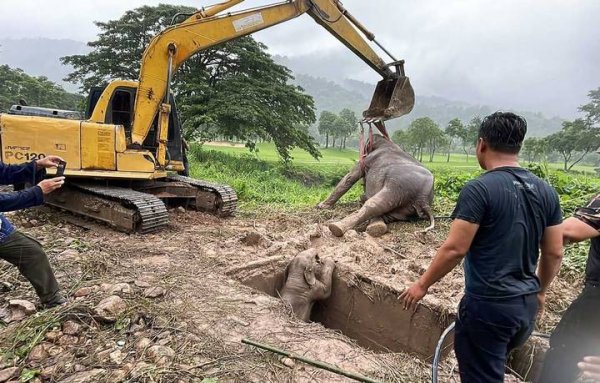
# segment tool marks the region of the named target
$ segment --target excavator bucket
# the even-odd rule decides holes
[[[396,71],[393,75],[378,82],[370,105],[368,110],[363,113],[364,119],[372,119],[387,120],[402,116],[409,113],[414,108],[415,95],[409,79],[404,72],[404,59],[390,64],[390,66],[395,66]]]
[[[390,78],[382,80],[377,84],[369,109],[363,113],[364,118],[369,119],[376,119],[387,120],[402,116],[409,113],[414,107],[415,96],[414,91],[407,76],[400,76],[397,78]]]

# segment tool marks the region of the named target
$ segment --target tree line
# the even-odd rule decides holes
[[[564,170],[569,171],[589,154],[600,148],[600,88],[589,92],[590,102],[579,107],[579,111],[583,113],[584,117],[569,121],[563,121],[561,130],[545,137],[529,137],[524,141],[521,154],[528,162],[539,161],[548,161],[549,157],[559,158],[563,164]],[[449,162],[451,152],[459,151],[464,153],[468,162],[468,157],[477,141],[479,127],[482,121],[477,115],[466,124],[457,118],[452,119],[443,129],[429,117],[424,117],[413,120],[407,130],[397,130],[392,136],[392,140],[422,162],[424,153],[428,155],[430,163],[438,152],[445,151],[447,163]]]
[[[17,104],[19,100],[23,100],[32,105],[40,106],[44,107],[79,111],[83,100],[82,96],[70,93],[66,91],[61,87],[43,76],[36,77],[26,74],[23,70],[16,68],[11,68],[7,65],[0,65],[0,112],[7,112],[13,104]]]
[[[320,115],[318,123],[318,130],[319,134],[325,137],[325,149],[329,148],[330,137],[332,141],[331,147],[335,148],[336,144],[336,140],[338,140],[339,148],[344,150],[346,147],[346,139],[356,132],[358,121],[356,114],[352,111],[346,108],[343,108],[338,115],[329,111],[323,111]]]

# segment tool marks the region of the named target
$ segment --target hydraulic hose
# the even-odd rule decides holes
[[[438,368],[441,356],[442,346],[448,334],[453,330],[455,326],[455,322],[452,322],[443,332],[439,339],[435,350],[434,357],[432,365],[432,383],[438,383]]]

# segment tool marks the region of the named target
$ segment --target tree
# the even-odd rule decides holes
[[[586,114],[586,119],[590,124],[590,125],[598,127],[600,124],[600,87],[595,90],[593,90],[588,93],[588,97],[591,99],[590,103],[583,105],[578,109]]]
[[[340,111],[339,117],[340,131],[342,138],[343,143],[340,143],[340,148],[346,148],[346,139],[353,134],[356,130],[358,124],[358,120],[355,113],[349,109],[345,108]]]
[[[318,126],[318,131],[320,135],[324,135],[326,138],[326,150],[329,146],[329,136],[335,131],[336,123],[337,116],[333,113],[328,111],[323,111],[320,116]]]
[[[4,112],[8,111],[10,107],[22,99],[33,105],[37,106],[70,110],[81,110],[81,105],[84,97],[66,92],[62,87],[50,81],[45,76],[35,77],[28,75],[21,69],[13,69],[6,65],[0,65],[0,112]]]
[[[526,157],[528,162],[540,161],[545,159],[547,153],[548,145],[548,140],[545,138],[530,137],[524,140],[522,149],[521,154]]]
[[[549,147],[560,154],[563,158],[564,170],[567,171],[571,170],[573,166],[580,162],[586,155],[600,146],[600,129],[592,127],[589,121],[581,119],[577,119],[571,122],[569,121],[564,121],[562,130],[547,137]]]
[[[459,118],[455,118],[449,122],[445,130],[445,133],[449,140],[448,144],[447,159],[448,163],[450,159],[450,152],[453,144],[455,140],[456,140],[462,143],[466,142],[467,134],[467,130]]]
[[[470,121],[466,128],[466,134],[462,142],[463,150],[465,152],[467,159],[468,163],[468,148],[472,148],[476,145],[482,120],[479,116],[474,116]]]
[[[315,122],[314,101],[298,87],[291,84],[292,74],[287,68],[273,62],[264,45],[249,37],[244,37],[205,50],[188,59],[175,74],[172,88],[177,97],[186,138],[205,139],[217,136],[234,137],[245,142],[252,149],[256,140],[272,140],[284,162],[290,159],[290,150],[297,146],[307,151],[316,159],[320,154],[305,127]],[[83,89],[104,84],[111,78],[138,79],[141,56],[152,37],[171,23],[172,15],[193,12],[193,8],[161,4],[155,7],[145,6],[126,12],[120,19],[96,23],[100,30],[97,40],[87,43],[93,50],[88,54],[63,57],[61,61],[76,68],[65,80],[77,83],[81,81]]]
[[[412,121],[407,132],[408,137],[413,147],[413,156],[418,157],[420,162],[422,161],[423,155],[423,149],[428,148],[430,155],[430,162],[433,161],[433,157],[437,148],[440,146],[440,137],[443,136],[443,132],[439,128],[437,124],[429,117],[422,117]]]

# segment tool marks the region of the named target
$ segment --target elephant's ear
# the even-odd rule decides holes
[[[306,282],[310,287],[314,286],[316,282],[316,278],[314,272],[314,270],[312,266],[311,266],[304,268],[304,278]]]

